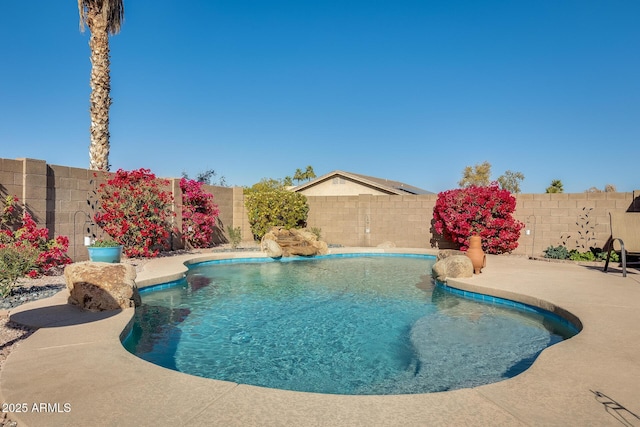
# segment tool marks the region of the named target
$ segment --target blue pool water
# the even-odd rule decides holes
[[[336,394],[364,395],[410,394],[450,390],[487,384],[514,376],[528,368],[543,349],[577,333],[569,324],[539,312],[526,312],[496,304],[481,303],[458,296],[432,284],[430,273],[434,258],[426,256],[372,256],[326,257],[293,262],[210,262],[191,268],[186,279],[161,289],[142,293],[143,306],[137,309],[134,327],[123,344],[130,352],[155,364],[197,376],[281,389]]]

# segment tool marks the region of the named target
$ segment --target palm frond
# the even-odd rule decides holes
[[[106,24],[106,28],[109,34],[113,35],[119,32],[124,21],[124,4],[123,0],[78,0],[78,9],[80,17],[80,30],[84,31],[85,25],[89,26],[89,20],[99,18]]]

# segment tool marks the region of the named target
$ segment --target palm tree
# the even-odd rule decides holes
[[[293,178],[293,180],[297,182],[298,184],[305,179],[304,176],[304,174],[300,168],[297,168],[295,172]]]
[[[123,0],[78,0],[78,7],[80,18],[80,28],[83,32],[86,24],[91,33],[89,43],[91,51],[91,62],[92,66],[90,82],[91,91],[90,100],[90,115],[91,119],[90,132],[90,169],[109,171],[109,109],[111,104],[110,91],[110,62],[109,35],[117,34],[120,30],[124,17],[124,9]]]
[[[553,181],[552,179],[551,185],[546,189],[546,193],[563,193],[563,185],[561,181],[561,180],[554,179]]]
[[[303,174],[305,180],[309,181],[312,179],[316,178],[316,176],[314,172],[313,167],[309,165],[310,166],[307,166],[305,171]]]

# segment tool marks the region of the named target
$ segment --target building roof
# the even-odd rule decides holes
[[[435,194],[434,193],[402,182],[381,178],[337,170],[319,177],[313,180],[300,185],[293,188],[292,191],[299,192],[336,177],[343,177],[359,183],[364,186],[371,187],[388,194],[407,195]]]

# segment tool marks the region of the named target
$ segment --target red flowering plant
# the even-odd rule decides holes
[[[21,222],[22,209],[19,207],[18,200],[17,196],[13,196],[9,195],[3,201],[3,205],[0,211],[0,230],[8,229],[11,230],[15,230],[16,226]]]
[[[21,209],[18,204],[19,200],[16,196],[6,196],[0,214],[0,249],[4,249],[12,253],[13,264],[18,263],[22,272],[32,278],[42,275],[51,275],[59,272],[58,268],[70,263],[72,261],[67,254],[69,242],[68,236],[58,236],[53,239],[49,239],[49,231],[45,228],[39,228],[29,213]]]
[[[171,220],[174,214],[171,209],[173,201],[172,193],[161,188],[168,187],[169,181],[157,178],[149,169],[142,168],[137,170],[127,171],[120,169],[110,178],[99,186],[97,191],[98,197],[99,210],[94,216],[95,221],[109,236],[122,245],[124,254],[129,257],[155,257],[161,251],[170,249],[170,237],[172,229]]]
[[[205,192],[202,188],[203,183],[190,179],[182,178],[180,181],[180,187],[182,191],[182,233],[186,243],[192,247],[197,248],[206,248],[212,246],[219,212],[217,205],[213,201],[213,195]]]
[[[449,190],[438,194],[433,216],[435,231],[449,240],[458,244],[463,251],[468,249],[469,239],[473,234],[481,236],[483,250],[487,253],[496,254],[510,252],[517,248],[519,235],[525,224],[513,218],[512,214],[515,210],[516,201],[509,191],[501,189],[497,183],[493,183],[488,186],[471,186],[467,188]]]
[[[67,236],[58,236],[53,239],[48,238],[49,231],[45,228],[39,228],[29,213],[25,212],[23,215],[23,225],[14,234],[17,242],[23,242],[24,245],[29,245],[37,250],[36,269],[28,273],[30,277],[36,277],[40,274],[51,274],[58,267],[71,263],[71,259],[68,257],[67,252],[69,245],[69,240]]]

